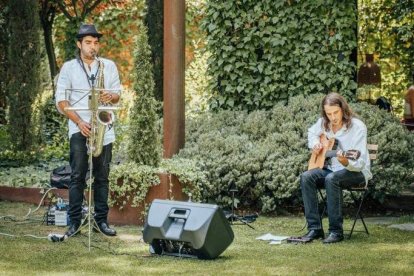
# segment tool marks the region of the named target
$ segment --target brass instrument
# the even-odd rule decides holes
[[[87,145],[91,145],[89,151],[94,157],[98,157],[101,153],[103,148],[103,144],[106,127],[112,123],[113,114],[109,111],[98,110],[100,105],[107,105],[100,101],[99,97],[104,87],[104,65],[103,61],[97,58],[99,65],[99,70],[97,74],[96,81],[96,85],[92,87],[89,98],[89,107],[92,112],[91,120],[92,132],[89,138],[93,141],[88,141]],[[99,90],[95,90],[96,87]]]

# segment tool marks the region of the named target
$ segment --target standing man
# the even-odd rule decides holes
[[[343,97],[336,93],[330,93],[323,98],[321,105],[321,116],[315,124],[308,129],[308,146],[315,154],[319,154],[323,148],[320,142],[320,135],[325,134],[328,139],[335,138],[338,142],[338,147],[341,151],[356,150],[362,152],[358,160],[349,160],[338,153],[336,157],[331,158],[326,168],[321,169],[317,168],[304,172],[301,176],[301,188],[305,211],[306,218],[309,232],[301,238],[310,241],[320,238],[323,239],[323,243],[333,243],[343,241],[342,188],[354,185],[364,185],[372,176],[370,169],[370,164],[367,146],[367,129],[364,123],[355,117],[349,106]],[[329,220],[329,235],[326,240],[319,214],[317,191],[317,184],[325,186],[326,191],[328,216]]]
[[[79,228],[81,224],[83,195],[86,185],[85,180],[88,168],[88,158],[87,139],[91,134],[91,112],[87,110],[77,111],[65,110],[65,107],[88,108],[89,90],[100,80],[96,79],[101,76],[102,87],[96,87],[110,90],[102,92],[99,99],[101,103],[116,104],[120,99],[119,93],[121,86],[117,67],[113,61],[98,57],[101,33],[97,31],[94,25],[81,25],[76,37],[79,54],[76,58],[64,63],[58,78],[55,98],[58,110],[68,118],[69,129],[71,178],[69,188],[69,212],[70,224],[66,234],[70,237],[80,232]],[[116,236],[116,231],[108,226],[107,217],[109,209],[108,204],[109,168],[112,156],[112,144],[115,140],[114,128],[109,124],[105,130],[102,153],[98,156],[93,158],[93,168],[94,184],[93,182],[95,213],[94,217],[96,224],[93,229],[109,236]],[[66,89],[71,89],[68,93],[66,96]]]

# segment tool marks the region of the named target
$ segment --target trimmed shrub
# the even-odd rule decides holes
[[[139,33],[136,40],[136,44],[134,52],[134,89],[136,92],[136,97],[130,113],[131,114],[128,132],[129,143],[127,149],[129,160],[134,162],[139,165],[158,166],[161,155],[161,141],[157,122],[158,118],[157,112],[158,104],[154,97],[154,90],[153,67],[151,61],[151,51],[148,42],[147,28],[143,24],[139,24]]]
[[[186,146],[174,158],[176,168],[180,162],[184,168],[189,159],[196,162],[199,170],[197,176],[192,182],[201,192],[204,202],[211,198],[222,205],[230,205],[231,199],[228,189],[233,182],[238,189],[237,199],[244,207],[260,209],[264,212],[274,211],[283,206],[301,204],[300,198],[299,178],[301,173],[306,170],[310,152],[307,148],[307,129],[319,118],[319,106],[323,95],[317,94],[307,97],[301,96],[291,97],[287,105],[279,103],[270,111],[256,111],[249,113],[242,111],[223,111],[216,113],[205,113],[186,122]],[[406,185],[414,181],[413,168],[414,158],[410,151],[414,146],[413,134],[407,132],[391,114],[364,103],[356,103],[351,105],[368,127],[369,143],[379,143],[379,155],[373,167],[375,185],[372,196],[381,201],[386,194],[396,194]],[[187,176],[186,182],[191,182]]]

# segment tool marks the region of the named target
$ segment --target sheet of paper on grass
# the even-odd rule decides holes
[[[266,233],[268,234],[265,234],[256,238],[257,240],[270,241],[269,245],[270,244],[280,244],[284,241],[285,241],[290,237],[288,236],[284,236],[274,235],[270,233]]]

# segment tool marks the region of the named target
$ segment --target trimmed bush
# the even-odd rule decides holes
[[[319,106],[323,95],[317,94],[307,97],[301,96],[291,97],[287,105],[279,103],[270,111],[256,111],[249,113],[242,111],[223,111],[216,113],[205,113],[186,122],[186,145],[174,159],[176,168],[180,162],[184,168],[188,159],[196,162],[199,169],[197,176],[192,182],[201,192],[204,201],[211,199],[225,205],[230,205],[231,199],[228,189],[233,182],[238,189],[237,199],[244,207],[260,209],[265,212],[273,211],[283,206],[300,204],[299,178],[301,173],[306,170],[310,152],[307,148],[307,129],[319,118]],[[410,151],[414,146],[414,136],[401,127],[398,121],[390,114],[364,103],[356,103],[351,105],[368,127],[369,143],[379,143],[379,155],[373,167],[375,188],[372,196],[381,201],[386,194],[396,194],[406,185],[414,181],[413,169],[414,157]],[[187,176],[186,182],[191,182]],[[204,177],[200,177],[200,172]]]

